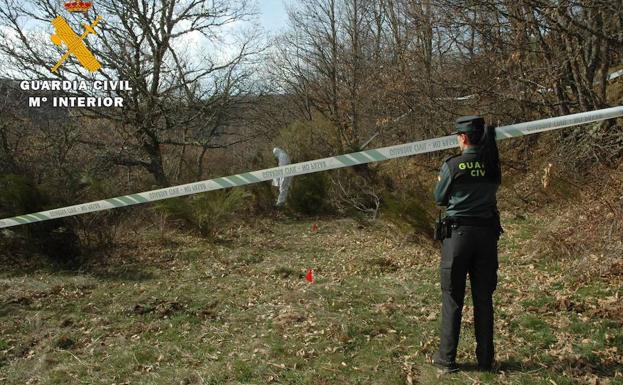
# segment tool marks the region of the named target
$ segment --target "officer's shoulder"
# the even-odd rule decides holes
[[[450,161],[455,158],[459,157],[462,154],[457,154],[450,156],[446,159],[445,159],[444,163],[446,163]]]

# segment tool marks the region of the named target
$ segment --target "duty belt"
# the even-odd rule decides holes
[[[467,226],[490,227],[498,225],[498,221],[496,217],[487,218],[471,217],[447,217],[446,219],[451,225],[458,226]]]

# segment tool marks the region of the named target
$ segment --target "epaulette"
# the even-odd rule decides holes
[[[454,155],[453,155],[447,158],[444,162],[444,163],[447,162],[452,159],[461,155],[462,154],[456,154]]]

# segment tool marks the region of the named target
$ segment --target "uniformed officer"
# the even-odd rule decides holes
[[[474,321],[477,346],[476,353],[479,369],[491,370],[494,358],[493,329],[494,322],[492,296],[497,284],[497,243],[501,230],[495,194],[501,182],[501,171],[494,127],[486,127],[483,118],[476,116],[467,116],[457,119],[455,132],[462,153],[446,160],[442,166],[434,196],[438,205],[447,207],[444,225],[440,275],[442,294],[441,339],[439,349],[432,361],[444,374],[458,371],[456,358],[464,298],[466,277],[469,272],[474,310]]]

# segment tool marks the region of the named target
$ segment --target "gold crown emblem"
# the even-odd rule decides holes
[[[93,4],[92,2],[80,1],[68,1],[70,2],[65,2],[64,5],[65,9],[69,11],[70,12],[86,12],[91,8]]]

